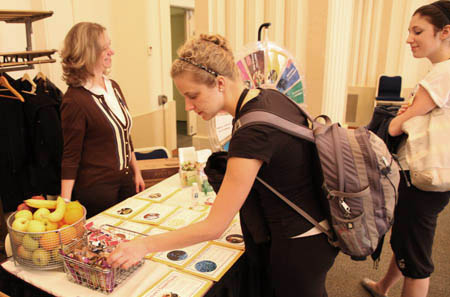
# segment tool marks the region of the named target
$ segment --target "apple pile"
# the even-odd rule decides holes
[[[66,245],[70,243],[75,239],[80,238],[84,233],[84,226],[82,221],[80,224],[73,224],[84,217],[84,208],[78,201],[74,201],[67,203],[59,196],[56,201],[48,200],[41,196],[34,196],[30,199],[28,199],[18,206],[17,211],[14,215],[14,219],[11,225],[12,231],[10,235],[13,246],[16,251],[16,255],[27,263],[33,264],[39,266],[46,266],[50,264],[60,263],[62,260],[59,253],[60,244]]]

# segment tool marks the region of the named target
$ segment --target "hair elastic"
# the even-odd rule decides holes
[[[449,22],[450,24],[450,12],[448,8],[447,10],[447,6],[446,8],[442,3],[438,2],[435,2],[430,5],[432,5],[442,12],[445,15]]]
[[[199,64],[195,62],[190,59],[185,58],[183,57],[179,57],[178,59],[188,63],[201,69],[215,76],[215,77],[219,76],[219,73],[203,65]]]

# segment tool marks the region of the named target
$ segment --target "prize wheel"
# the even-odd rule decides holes
[[[266,40],[248,44],[241,49],[236,56],[236,63],[242,80],[247,88],[271,88],[279,91],[297,103],[303,105],[305,104],[304,91],[304,77],[300,69],[293,56],[286,50],[272,42]],[[213,151],[227,150],[232,130],[232,116],[226,113],[218,113],[209,123],[209,139]],[[260,40],[261,29],[270,25],[266,23],[260,27],[258,40]]]

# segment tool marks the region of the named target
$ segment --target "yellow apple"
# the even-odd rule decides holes
[[[59,223],[56,223],[52,222],[47,219],[43,219],[45,220],[43,221],[46,229],[46,231],[50,231],[57,230],[59,225],[57,224]]]
[[[43,249],[36,249],[32,254],[32,259],[34,264],[40,266],[46,266],[49,262],[50,258],[50,254],[45,250]]]
[[[39,239],[35,239],[34,237],[29,234],[25,234],[24,238],[23,236],[22,244],[27,250],[32,251],[36,250],[39,246]]]
[[[14,246],[17,246],[22,244],[22,240],[25,234],[20,232],[12,232],[11,234],[10,232],[11,240]]]
[[[54,262],[59,263],[57,262],[62,262],[62,260],[63,260],[61,255],[59,251],[60,249],[58,248],[56,248],[51,251],[51,255]]]
[[[12,225],[12,229],[16,230],[17,231],[26,232],[29,224],[30,220],[27,219],[22,217],[23,218],[18,218],[13,221]]]
[[[44,222],[37,220],[30,220],[27,227],[27,232],[35,233],[40,232],[45,232],[46,228],[45,227]]]
[[[50,213],[50,210],[46,208],[39,208],[34,212],[33,217],[34,220],[44,221]]]
[[[23,245],[20,245],[17,249],[17,255],[23,259],[30,260],[31,260],[32,256],[32,252],[26,249],[25,249]]]
[[[29,210],[21,210],[17,212],[16,211],[15,218],[15,219],[20,218],[26,218],[27,220],[31,220],[33,217],[33,215],[31,211]]]

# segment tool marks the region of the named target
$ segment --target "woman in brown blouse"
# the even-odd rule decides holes
[[[111,47],[111,42],[104,27],[95,23],[81,22],[72,27],[65,39],[61,55],[62,59],[63,77],[69,87],[63,98],[61,109],[61,118],[64,142],[64,148],[62,166],[61,196],[67,200],[79,200],[87,209],[89,217],[94,215],[144,189],[145,185],[134,154],[130,134],[132,123],[132,119],[127,107],[123,94],[119,86],[115,81],[108,79],[105,75],[111,66],[111,58],[114,53]]]

